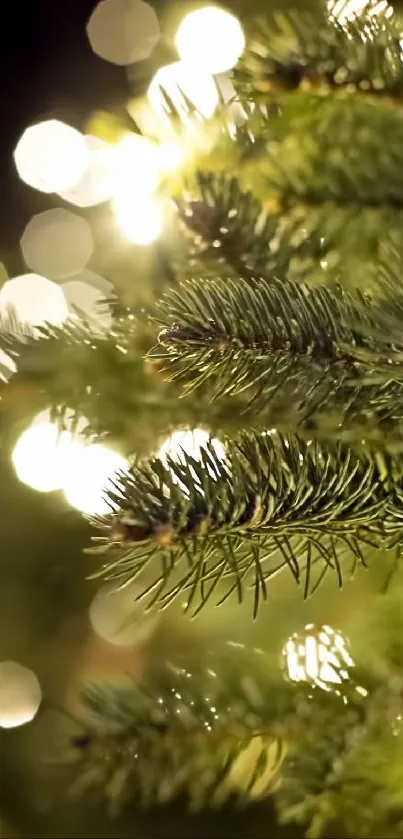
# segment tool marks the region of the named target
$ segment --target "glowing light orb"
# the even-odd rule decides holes
[[[156,151],[158,146],[150,140],[134,133],[124,136],[114,149],[113,194],[117,197],[124,195],[133,199],[140,195],[149,197],[156,189],[159,182],[159,171]]]
[[[64,466],[68,456],[72,437],[66,432],[60,433],[54,423],[43,421],[45,422],[35,422],[22,433],[14,448],[12,455],[12,460],[17,476],[21,482],[40,492],[51,492],[60,489],[61,485]]]
[[[161,203],[157,199],[150,197],[136,200],[132,194],[122,192],[115,197],[113,205],[116,221],[122,233],[130,242],[140,245],[148,245],[157,240],[161,233],[163,228],[163,215]]]
[[[166,97],[171,101],[179,117],[184,124],[188,124],[192,117],[189,111],[187,100],[193,105],[196,111],[206,118],[211,117],[219,103],[219,96],[216,84],[211,74],[207,71],[180,61],[160,68],[155,75],[149,87],[147,95],[152,108],[160,117],[169,123],[169,112]]]
[[[78,207],[91,207],[102,203],[110,199],[113,191],[112,169],[113,163],[113,149],[105,142],[95,137],[85,136],[85,140],[88,150],[87,164],[80,180],[69,189],[59,193],[64,200]]]
[[[96,288],[79,279],[75,279],[62,284],[62,290],[68,303],[80,310],[86,316],[96,323],[105,330],[110,328],[112,324],[112,315],[110,309],[104,302],[104,294]]]
[[[158,626],[159,616],[155,613],[145,613],[144,608],[144,603],[135,600],[142,590],[133,584],[118,590],[108,586],[102,587],[97,593],[91,604],[89,612],[90,620],[93,631],[101,638],[111,644],[122,646],[127,646],[141,644],[148,640]]]
[[[283,655],[289,678],[293,681],[305,681],[328,690],[349,678],[348,669],[355,664],[348,651],[346,642],[342,635],[327,625],[317,627],[312,624],[308,624],[302,633],[295,633],[287,642],[283,651]]]
[[[197,428],[192,430],[179,430],[172,433],[164,442],[160,448],[157,455],[162,461],[165,466],[169,468],[169,459],[178,464],[186,462],[186,456],[190,456],[200,462],[202,459],[202,451],[209,442],[218,461],[224,461],[226,453],[224,445],[216,438],[211,438],[207,430]],[[184,492],[187,492],[187,488],[180,480],[173,470],[170,470],[173,482],[178,484]],[[207,464],[206,467],[207,471],[212,478],[217,479],[218,476],[211,465]],[[190,465],[190,471],[194,476],[196,486],[198,483],[198,478],[194,468]]]
[[[42,696],[39,681],[32,671],[14,661],[2,661],[0,665],[0,727],[7,729],[17,727],[28,723],[34,719],[41,703]]]
[[[191,12],[185,16],[177,32],[175,42],[180,58],[186,63],[199,66],[209,73],[216,74],[230,70],[235,66],[245,47],[245,37],[240,23],[236,17],[228,11],[215,7],[205,7]]]
[[[87,221],[79,216],[65,209],[58,208],[34,215],[25,229],[21,241],[21,248],[26,263],[31,270],[44,275],[52,279],[61,279],[78,273],[85,267],[91,257],[94,246],[91,230]]]
[[[105,499],[105,491],[108,487],[110,480],[118,470],[127,470],[128,464],[124,458],[110,449],[100,444],[81,444],[77,443],[72,450],[67,467],[62,477],[62,489],[67,500],[70,505],[83,513],[88,515],[97,514],[104,514],[110,512],[111,508]]]
[[[157,163],[162,172],[170,172],[180,167],[184,160],[184,149],[180,142],[175,140],[161,142],[156,151]]]
[[[87,35],[93,51],[105,60],[118,65],[125,66],[148,58],[158,42],[160,37],[160,29],[157,16],[153,8],[147,3],[140,0],[102,0],[95,8],[87,24]]]
[[[68,308],[66,299],[61,289],[54,283],[42,276],[30,273],[8,280],[0,290],[0,313],[7,316],[10,309],[14,310],[17,317],[21,322],[35,326],[39,326],[45,323],[56,325],[62,324],[68,317]]]
[[[74,128],[58,120],[48,120],[27,128],[21,137],[14,151],[15,164],[20,178],[28,185],[38,190],[46,193],[59,192],[69,189],[82,178],[87,162],[88,150],[84,137]]]

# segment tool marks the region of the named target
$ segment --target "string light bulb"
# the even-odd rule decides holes
[[[302,632],[293,634],[284,646],[283,657],[288,676],[293,681],[305,681],[327,690],[335,689],[337,685],[349,678],[348,669],[355,665],[342,634],[327,625],[317,627],[313,624],[308,624]]]
[[[193,11],[186,15],[179,27],[176,35],[175,42],[179,56],[185,62],[191,66],[197,66],[209,73],[216,74],[228,71],[235,66],[245,47],[245,37],[240,22],[234,15],[227,11],[213,6],[207,6]]]

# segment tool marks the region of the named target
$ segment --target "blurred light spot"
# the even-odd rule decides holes
[[[69,282],[72,280],[81,282],[100,292],[103,297],[110,297],[114,296],[114,287],[112,283],[102,276],[88,269],[84,269],[83,271],[73,277],[68,277],[65,282]]]
[[[27,668],[13,661],[2,661],[0,665],[0,727],[7,729],[23,725],[33,720],[39,708],[42,697],[39,681],[33,672]]]
[[[87,35],[93,51],[103,59],[112,63],[123,66],[144,60],[149,57],[159,40],[160,36],[160,28],[157,16],[153,8],[147,3],[140,0],[103,0],[95,8],[87,24]]]
[[[68,318],[68,306],[62,290],[54,283],[42,276],[33,273],[29,273],[7,281],[1,289],[0,294],[0,313],[7,316],[10,309],[14,310],[19,321],[35,326],[39,326],[48,323],[54,325],[61,325]]]
[[[287,642],[283,650],[283,654],[289,677],[292,681],[307,681],[326,689],[333,684],[340,684],[343,680],[346,667],[351,667],[354,663],[347,649],[346,643],[342,635],[328,626],[323,626],[319,630],[313,625],[308,625],[302,633],[295,633]]]
[[[158,166],[162,171],[167,172],[172,171],[180,167],[184,160],[184,148],[178,140],[164,141],[158,147],[156,153]]]
[[[91,230],[87,221],[79,216],[65,209],[58,208],[44,212],[34,216],[26,227],[21,240],[21,247],[24,259],[30,269],[53,279],[61,279],[78,273],[86,266],[92,254],[94,245]]]
[[[124,236],[132,243],[140,245],[148,245],[155,241],[161,234],[163,227],[163,216],[161,204],[158,200],[152,197],[147,197],[143,198],[134,196],[130,191],[126,193],[122,191],[115,198],[113,203],[116,220],[119,227]]]
[[[88,150],[88,156],[86,168],[80,180],[68,190],[59,193],[64,200],[79,207],[91,207],[109,200],[112,194],[113,186],[112,176],[113,154],[113,148],[105,142],[95,137],[87,136],[85,140]]]
[[[112,315],[109,307],[103,303],[105,294],[80,279],[76,279],[64,283],[61,287],[67,301],[71,305],[76,307],[88,317],[95,321],[104,329],[109,329],[112,324]]]
[[[20,437],[12,453],[12,460],[17,476],[21,482],[40,492],[52,492],[60,489],[66,460],[68,460],[72,439],[71,434],[64,432],[60,433],[55,424],[48,421],[40,421],[36,420]]]
[[[112,587],[103,587],[98,591],[91,604],[89,613],[91,625],[95,633],[101,638],[109,643],[121,646],[140,644],[148,640],[155,630],[159,622],[159,616],[155,613],[145,613],[144,604],[136,599],[143,589],[133,584],[124,588],[117,590]]]
[[[113,176],[113,195],[118,197],[123,194],[136,199],[138,195],[151,195],[158,186],[159,178],[158,164],[156,151],[158,147],[151,140],[133,133],[124,136],[114,150],[115,158]]]
[[[156,113],[168,122],[170,121],[169,99],[172,103],[178,116],[185,125],[192,119],[187,99],[196,111],[206,118],[211,117],[219,103],[218,91],[212,75],[207,71],[180,61],[160,68],[155,75],[148,89],[149,102]]]
[[[17,370],[16,362],[2,350],[0,350],[0,378],[4,381],[8,381]]]
[[[100,444],[81,444],[77,443],[72,450],[68,465],[64,474],[62,488],[69,504],[85,514],[104,514],[110,512],[111,508],[105,499],[105,492],[113,475],[120,470],[126,471],[129,465],[124,458],[110,449]]]
[[[162,461],[167,468],[169,468],[169,459],[178,464],[186,462],[186,457],[189,456],[193,458],[197,461],[201,462],[203,449],[209,444],[213,448],[215,456],[218,461],[224,461],[226,454],[225,448],[219,439],[210,437],[208,431],[197,428],[192,430],[179,430],[172,433],[165,441],[160,448],[157,455]],[[175,483],[179,484],[184,491],[188,489],[184,486],[172,469],[171,472],[172,479]],[[209,475],[213,478],[218,478],[217,474],[208,463],[206,467]],[[198,481],[194,467],[190,466],[190,471],[194,476],[196,484]]]
[[[19,176],[26,184],[45,193],[60,192],[69,189],[82,178],[87,164],[88,150],[84,137],[76,129],[57,120],[48,120],[32,126],[26,129],[16,147],[14,154],[14,159]]]
[[[189,64],[198,66],[209,73],[216,74],[230,70],[234,67],[243,51],[245,46],[245,37],[239,20],[232,14],[226,10],[215,7],[205,7],[191,12],[185,16],[177,32],[175,42],[180,58]]]

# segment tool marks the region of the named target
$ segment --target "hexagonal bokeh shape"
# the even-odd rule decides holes
[[[8,280],[0,290],[0,313],[7,316],[11,309],[21,323],[34,327],[49,323],[55,325],[61,325],[67,318],[69,313],[66,299],[59,285],[40,275],[32,273],[28,273]]]
[[[21,247],[24,259],[28,267],[33,271],[52,279],[62,279],[77,274],[85,268],[92,254],[94,246],[91,230],[87,221],[79,216],[67,210],[58,208],[35,215],[28,224],[21,239]]]
[[[160,35],[160,28],[157,16],[153,8],[147,3],[142,0],[101,0],[96,7],[87,23],[87,34],[93,51],[103,59],[118,65],[126,66],[148,58],[158,42]]]
[[[104,330],[108,330],[112,325],[112,314],[109,306],[103,303],[105,295],[102,291],[87,283],[82,278],[85,274],[85,272],[72,280],[64,283],[61,287],[68,303],[82,312],[89,318]]]
[[[88,150],[85,140],[81,133],[72,127],[58,120],[47,120],[28,127],[23,133],[14,151],[15,164],[20,178],[28,185],[40,191],[47,193],[57,192],[71,188],[74,184],[82,178],[87,164]]]
[[[42,698],[42,694],[39,682],[34,672],[14,661],[1,661],[0,666],[0,728],[13,728],[30,722],[35,716],[39,708]]]
[[[85,140],[88,151],[88,158],[85,170],[81,178],[70,189],[59,191],[59,195],[66,201],[78,207],[82,208],[95,206],[108,200],[112,197],[114,183],[113,170],[115,152],[113,148],[104,141],[92,136],[85,136]]]

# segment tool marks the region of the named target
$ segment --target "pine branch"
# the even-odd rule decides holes
[[[215,276],[226,268],[234,277],[248,280],[258,277],[271,277],[275,271],[284,273],[289,270],[291,260],[303,262],[308,256],[318,262],[325,252],[321,235],[315,230],[308,236],[297,236],[301,220],[290,218],[287,223],[285,218],[270,212],[249,191],[242,191],[236,178],[228,178],[224,173],[204,172],[198,171],[193,182],[188,182],[186,189],[177,201],[180,218],[192,237],[190,251],[185,258],[195,274],[195,266],[200,265],[204,276],[206,275],[206,266],[211,264]]]
[[[389,10],[373,15],[364,11],[353,19],[339,24],[336,19],[298,10],[273,14],[257,22],[256,31],[235,73],[238,90],[245,95],[254,91],[286,90],[295,89],[305,84],[309,88],[354,88],[379,96],[390,96],[400,100],[403,90],[403,72],[399,28],[389,17]]]
[[[377,327],[382,309],[358,292],[353,293],[319,287],[309,290],[292,282],[255,280],[249,283],[215,280],[207,283],[198,281],[188,282],[165,296],[161,308],[166,328],[160,333],[159,342],[163,349],[158,355],[173,379],[184,380],[186,393],[206,384],[212,386],[212,399],[246,392],[253,413],[264,410],[286,393],[288,415],[291,407],[300,424],[324,411],[335,412],[334,420],[337,430],[348,421],[359,419],[362,424],[366,412],[371,421],[377,410],[383,422],[392,417],[403,417],[402,346],[392,345],[385,332],[383,341],[377,338]]]
[[[333,572],[341,586],[347,561],[351,573],[372,548],[399,549],[402,539],[400,515],[402,462],[400,458],[371,458],[365,449],[357,452],[341,444],[322,446],[317,442],[306,442],[296,436],[269,432],[261,435],[244,433],[235,444],[227,442],[225,459],[221,461],[211,441],[201,452],[200,460],[184,456],[179,463],[168,457],[165,465],[157,458],[135,464],[127,474],[117,475],[112,489],[106,494],[113,511],[109,516],[94,518],[93,525],[105,534],[94,539],[100,544],[90,552],[108,555],[95,575],[125,585],[138,578],[145,580],[140,599],[148,598],[148,608],[156,603],[161,609],[180,596],[186,610],[198,612],[213,595],[220,605],[235,593],[240,603],[250,587],[254,592],[254,615],[267,597],[267,581],[281,569],[287,567],[295,581],[302,584],[305,597],[316,590],[328,572]]]
[[[269,674],[266,657],[262,651],[229,644],[219,655],[203,654],[201,663],[184,666],[170,664],[138,683],[130,683],[121,688],[111,685],[87,688],[83,696],[88,728],[85,733],[74,740],[79,776],[75,789],[82,793],[99,786],[115,813],[130,798],[148,806],[185,793],[192,809],[222,805],[230,797],[245,803],[257,794],[261,796],[269,795],[278,781],[286,750],[286,737],[300,738],[305,720],[299,711],[311,692],[324,694],[316,700],[325,708],[337,713],[348,695],[358,706],[362,700],[347,682],[341,685],[339,695],[315,690],[306,684],[296,685]]]

